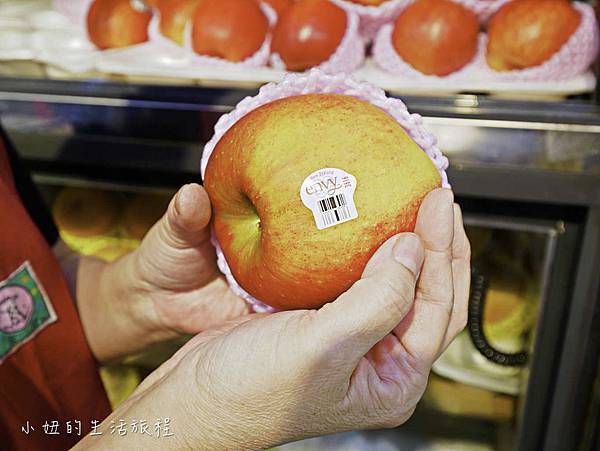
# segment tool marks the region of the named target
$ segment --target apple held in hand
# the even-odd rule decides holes
[[[185,27],[191,19],[197,7],[201,0],[158,0],[156,7],[160,13],[160,18],[159,29],[161,34],[175,42],[180,46],[184,46],[184,35]]]
[[[268,19],[260,8],[259,2],[252,0],[203,0],[195,10],[192,29],[192,43],[193,49],[197,54],[222,58],[234,62],[240,62],[251,56],[258,51],[265,41],[269,28]]]
[[[204,183],[213,207],[214,231],[235,279],[253,297],[277,309],[316,308],[334,299],[359,279],[369,258],[384,241],[396,233],[413,230],[420,201],[431,190],[441,185],[441,178],[436,166],[390,115],[369,103],[342,94],[308,94],[289,97],[266,104],[247,114],[231,127],[218,142],[207,164]]]
[[[428,75],[445,76],[460,69],[473,59],[477,50],[479,26],[477,18],[473,12],[462,6],[449,0],[418,0],[402,12],[395,22],[392,37],[392,44],[403,60],[422,73]]]
[[[498,71],[506,71],[531,67],[539,65],[549,59],[564,45],[579,26],[581,19],[579,12],[566,0],[514,0],[504,5],[492,18],[489,25],[487,50],[486,59],[489,66]]]
[[[152,16],[148,7],[140,0],[95,0],[90,6],[87,17],[87,30],[90,41],[100,49],[119,48],[141,43],[148,40],[147,28]]]
[[[341,8],[327,0],[299,0],[283,13],[274,29],[271,47],[273,52],[278,54],[288,70],[300,71],[317,66],[330,58],[340,44],[346,32],[347,20],[346,12]]]

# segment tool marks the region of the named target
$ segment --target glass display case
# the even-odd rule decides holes
[[[400,93],[411,112],[422,114],[425,127],[437,136],[441,150],[450,159],[449,179],[462,210],[472,248],[472,278],[468,326],[435,363],[426,392],[413,417],[399,429],[380,431],[362,431],[308,440],[280,447],[289,450],[451,450],[587,451],[600,449],[600,63],[575,77],[557,82],[542,79],[495,83],[493,79],[437,79],[428,76],[410,80],[378,70],[367,50],[366,64],[354,74],[387,89],[391,96]],[[0,121],[41,190],[66,243],[80,253],[110,261],[136,248],[149,227],[160,217],[171,195],[184,183],[200,181],[200,159],[217,120],[246,96],[254,95],[262,82],[279,80],[282,75],[272,68],[244,73],[194,66],[192,57],[171,45],[157,50],[155,39],[130,48],[97,51],[83,25],[88,2],[48,0],[0,0]],[[188,337],[183,338],[100,369],[113,407],[119,404],[147,374],[168,358]],[[461,2],[485,8],[497,8],[502,2]],[[82,217],[94,219],[89,227],[74,227]],[[587,41],[578,38],[573,48],[581,50]],[[598,1],[585,0],[597,9]],[[145,10],[144,2],[131,3]]]
[[[350,433],[287,445],[284,449],[427,449],[544,450],[594,449],[597,433],[593,420],[598,417],[597,394],[593,390],[598,358],[598,270],[600,263],[600,110],[591,103],[542,103],[506,101],[467,95],[450,98],[405,98],[410,110],[423,114],[425,125],[439,137],[440,146],[451,160],[450,181],[463,208],[473,251],[473,274],[469,326],[435,364],[426,393],[413,418],[397,430]],[[146,226],[159,216],[166,197],[184,182],[199,181],[199,166],[203,143],[210,138],[216,119],[252,90],[180,87],[88,82],[37,81],[0,78],[0,119],[56,213],[58,200],[75,189],[106,191],[120,212],[110,232],[88,240],[70,240],[77,250],[110,259],[136,246],[144,232],[132,236],[126,213],[141,199],[152,207]],[[148,372],[171,354],[181,342],[154,351],[103,372],[116,404]],[[63,238],[73,238],[63,229]]]
[[[473,250],[473,273],[468,327],[434,365],[428,389],[413,418],[397,430],[348,433],[286,445],[281,449],[448,450],[593,450],[598,442],[598,363],[600,236],[600,108],[590,102],[567,101],[557,102],[511,101],[471,95],[438,98],[403,97],[410,110],[424,115],[424,123],[439,139],[440,146],[450,160],[449,180],[461,205]],[[88,240],[71,240],[70,244],[81,252],[113,258],[135,246],[152,220],[159,216],[165,198],[184,182],[200,181],[199,166],[203,144],[210,138],[215,121],[254,89],[228,89],[98,81],[67,81],[0,78],[0,119],[57,215],[60,199],[74,190],[100,190],[118,212],[111,229]],[[107,370],[106,379],[115,393],[124,394],[177,347],[175,343]],[[148,218],[146,225],[128,223],[128,209],[136,196],[144,196],[153,211],[133,215]],[[69,242],[69,231],[61,230]]]

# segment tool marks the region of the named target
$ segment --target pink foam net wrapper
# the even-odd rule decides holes
[[[316,67],[322,71],[328,73],[349,73],[357,69],[363,64],[365,56],[365,46],[364,41],[359,32],[359,16],[351,12],[346,12],[347,16],[347,28],[343,38],[336,50],[330,58]],[[277,53],[273,53],[270,58],[271,66],[276,69],[286,70],[285,64]]]
[[[576,2],[572,4],[581,15],[581,21],[579,27],[557,53],[540,65],[520,70],[514,70],[506,72],[498,72],[494,71],[486,65],[486,69],[495,80],[508,81],[558,81],[567,80],[583,73],[589,68],[598,55],[599,43],[599,35],[597,19],[593,8],[587,4]]]
[[[448,161],[438,148],[436,138],[424,128],[421,116],[417,114],[411,114],[401,100],[393,98],[388,98],[383,90],[368,83],[359,81],[345,74],[327,74],[317,69],[313,69],[308,72],[297,74],[293,73],[286,75],[280,83],[270,83],[261,87],[257,96],[244,98],[231,112],[221,117],[215,126],[215,133],[209,142],[205,145],[201,163],[201,172],[203,179],[209,159],[217,144],[227,131],[243,117],[247,114],[261,106],[282,98],[313,93],[332,93],[348,95],[375,105],[387,113],[397,121],[407,133],[421,148],[431,160],[441,175],[443,187],[450,188],[446,173]],[[243,289],[236,281],[226,260],[222,250],[213,232],[212,242],[216,249],[218,266],[227,279],[232,291],[244,299],[258,312],[271,311],[276,310],[257,299]]]
[[[68,18],[70,22],[83,28],[86,28],[87,14],[88,10],[93,0],[53,0],[52,4],[54,9],[61,14]]]
[[[194,63],[206,67],[211,67],[229,69],[236,69],[264,67],[268,63],[270,51],[271,38],[269,34],[260,48],[252,55],[240,62],[234,62],[218,57],[199,55],[193,51],[191,35],[192,28],[190,23],[186,28],[184,39],[184,47],[190,54]],[[277,14],[268,4],[261,2],[260,7],[267,18],[270,27],[273,27],[277,20]],[[169,42],[174,45],[177,45],[163,36],[156,29],[153,33],[155,37],[159,34],[162,39],[163,44]]]
[[[486,24],[496,11],[506,3],[513,0],[451,0],[464,6],[474,12],[479,20],[481,24]]]
[[[448,75],[443,77],[432,75],[425,75],[403,60],[392,45],[392,40],[393,24],[387,24],[382,27],[376,38],[373,48],[373,59],[380,68],[387,72],[395,74],[412,79],[435,80],[447,80],[465,78],[475,78],[478,72],[483,73],[485,64],[485,57],[486,39],[485,34],[481,33],[478,38],[477,50],[475,55],[472,60],[460,69]]]
[[[376,64],[384,71],[408,78],[428,80],[450,80],[455,79],[486,80],[493,82],[548,81],[561,81],[570,79],[585,72],[593,62],[598,54],[599,40],[598,26],[593,8],[587,4],[579,3],[574,3],[574,7],[580,12],[582,20],[579,27],[558,52],[541,65],[525,69],[505,72],[497,72],[488,66],[485,58],[487,43],[487,36],[483,33],[479,35],[477,52],[471,61],[461,69],[446,76],[442,77],[423,74],[414,68],[400,57],[393,46],[392,41],[393,23],[383,26],[376,37],[373,49],[373,57]]]
[[[346,0],[329,0],[347,11],[357,14],[360,20],[359,30],[366,42],[370,42],[376,35],[380,27],[385,24],[396,18],[401,11],[415,0],[389,0],[378,6],[366,5],[359,4]]]

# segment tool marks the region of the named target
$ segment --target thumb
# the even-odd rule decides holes
[[[341,352],[346,362],[354,364],[397,326],[410,310],[414,302],[416,282],[424,259],[424,248],[418,235],[411,233],[403,233],[390,238],[377,250],[368,263],[360,280],[336,300],[320,309],[317,316],[317,332],[330,339],[325,341],[334,344],[337,352]]]
[[[192,183],[183,186],[176,194],[171,201],[165,214],[159,223],[160,235],[163,240],[169,245],[175,248],[187,248],[194,247],[207,239],[208,230],[207,229],[211,216],[211,210],[209,197],[203,187],[198,184]]]

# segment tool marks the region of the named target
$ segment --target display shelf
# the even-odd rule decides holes
[[[99,81],[70,81],[0,78],[0,111],[5,127],[36,170],[47,171],[48,167],[69,172],[79,167],[100,177],[107,171],[114,177],[114,168],[131,171],[133,180],[137,169],[151,173],[156,170],[150,180],[141,176],[140,183],[174,183],[195,178],[198,172],[202,146],[210,137],[213,126],[220,114],[230,111],[239,100],[257,91],[253,90],[150,85]],[[402,97],[410,110],[425,116],[425,125],[440,138],[440,146],[450,159],[450,179],[457,194],[474,197],[600,206],[600,106],[585,102],[567,101],[555,103],[511,101],[470,95],[447,98],[423,97]]]
[[[573,100],[554,102],[512,101],[475,95],[462,95],[451,97],[401,97],[411,112],[422,114],[425,126],[438,136],[440,146],[451,162],[448,176],[467,220],[479,224],[505,224],[507,229],[543,223],[549,232],[548,262],[545,269],[547,294],[536,331],[533,358],[529,370],[528,389],[519,416],[520,426],[515,449],[557,450],[552,441],[561,440],[561,450],[577,449],[577,432],[582,429],[581,416],[589,402],[592,380],[589,372],[597,368],[600,301],[597,273],[600,237],[600,107],[590,102]],[[211,137],[215,121],[246,96],[255,94],[257,90],[92,81],[68,81],[0,77],[0,120],[38,182],[53,185],[91,185],[125,190],[174,188],[191,181],[200,181],[199,164],[204,143]]]

